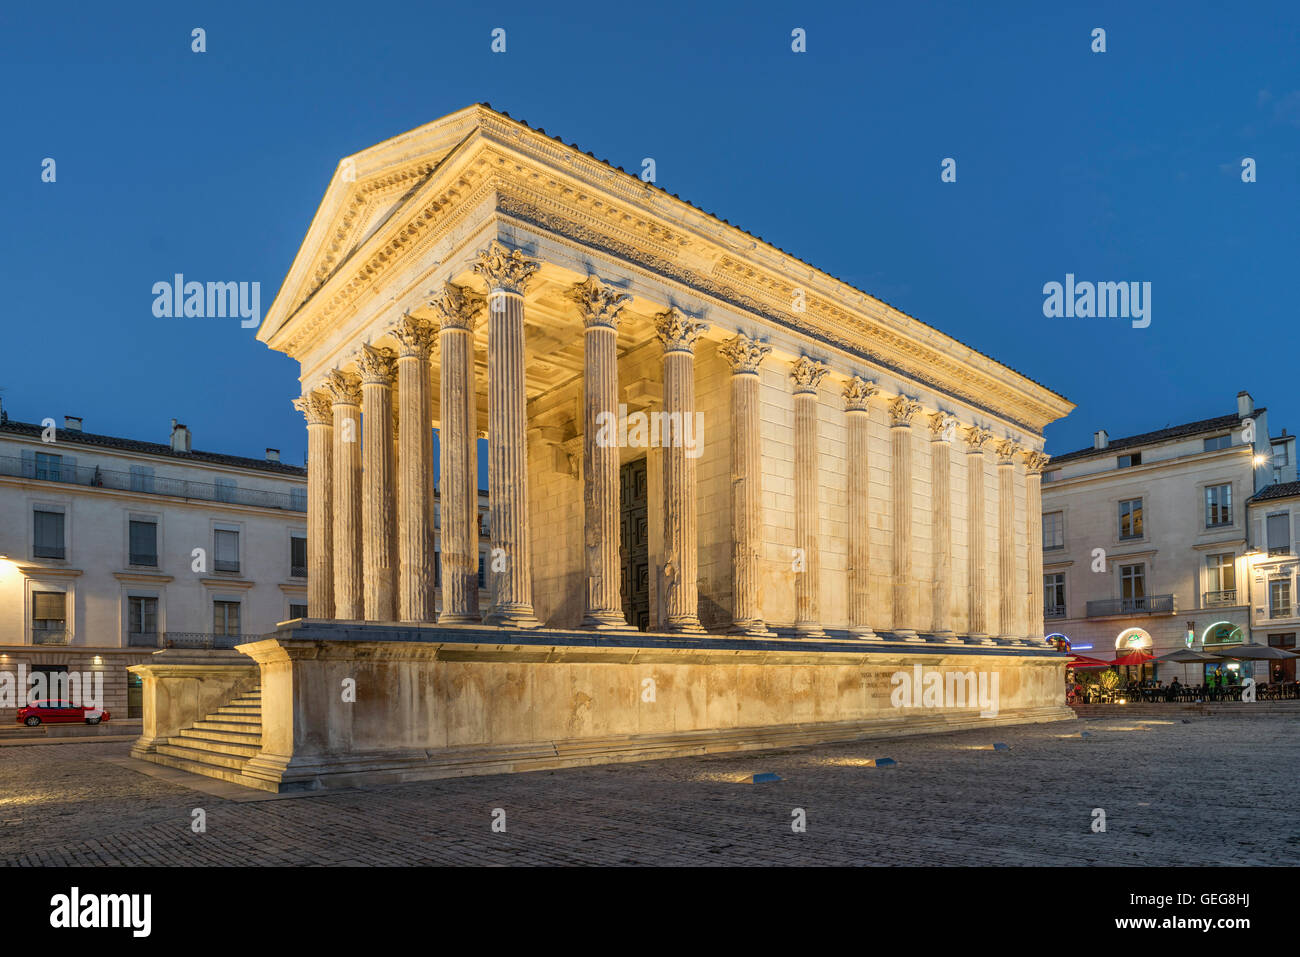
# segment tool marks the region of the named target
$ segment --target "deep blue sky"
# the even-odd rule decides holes
[[[1048,431],[1049,452],[1080,448],[1102,426],[1115,436],[1230,412],[1242,387],[1271,408],[1273,432],[1300,427],[1293,371],[1300,169],[1300,4],[1095,3],[898,4],[698,3],[504,4],[223,3],[7,4],[0,16],[4,305],[0,395],[15,419],[82,414],[88,430],[165,442],[171,416],[190,424],[197,448],[258,456],[268,444],[301,464],[306,430],[287,400],[297,393],[296,364],[261,345],[235,320],[154,319],[151,286],[180,272],[196,280],[260,281],[266,311],[341,157],[480,100],[633,171],[652,155],[661,186],[927,322],[1069,397],[1080,408]],[[1141,331],[1120,320],[1045,319],[1042,286],[1070,272],[1082,279],[1152,282],[1152,326]],[[492,28],[507,29],[507,54],[489,52]],[[1240,182],[1243,156],[1257,159],[1258,183]],[[942,158],[957,159],[957,184],[940,183]],[[1091,28],[1106,28],[1108,52],[1091,53]],[[807,30],[808,53],[790,52],[792,28]],[[191,53],[190,30],[207,29],[207,53]],[[57,160],[57,183],[40,182],[42,158]]]

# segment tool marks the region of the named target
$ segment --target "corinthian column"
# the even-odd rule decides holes
[[[663,345],[663,405],[669,432],[677,425],[673,437],[664,436],[664,575],[666,600],[665,631],[678,633],[704,633],[698,617],[698,553],[696,459],[688,453],[684,440],[687,416],[695,416],[694,353],[696,339],[709,328],[673,307],[655,317],[655,330]]]
[[[401,621],[422,622],[433,620],[433,578],[431,542],[432,454],[429,357],[432,343],[432,330],[428,324],[406,313],[389,331],[398,344],[397,372],[399,401],[398,430],[400,477],[398,481],[397,533],[399,555],[398,616]]]
[[[326,619],[335,617],[333,594],[333,543],[332,527],[333,497],[332,454],[333,409],[329,397],[318,391],[313,391],[292,402],[306,418],[308,430],[308,617]]]
[[[916,628],[913,592],[912,491],[912,449],[911,420],[920,410],[920,404],[900,394],[889,405],[891,428],[892,458],[891,479],[893,498],[893,528],[892,575],[894,633],[908,640],[920,640]]]
[[[793,364],[790,374],[794,395],[795,425],[795,539],[798,552],[796,556],[795,601],[796,611],[795,630],[804,636],[825,637],[820,621],[819,601],[820,578],[818,515],[817,437],[818,433],[817,388],[828,371],[824,363],[802,356]]]
[[[1021,449],[1011,440],[1001,440],[995,446],[998,465],[999,491],[998,502],[999,524],[998,548],[999,560],[999,620],[1000,640],[1015,642],[1020,640],[1016,625],[1017,603],[1016,594],[1014,503],[1015,457]]]
[[[580,627],[601,630],[631,630],[622,610],[619,552],[620,524],[620,452],[618,442],[617,326],[623,305],[630,297],[607,287],[593,276],[574,286],[570,293],[578,305],[584,324],[584,421],[583,425],[584,541],[586,580],[585,613]]]
[[[859,638],[880,640],[870,625],[871,612],[869,566],[870,544],[869,472],[868,465],[869,431],[869,399],[879,391],[876,385],[855,375],[848,382],[843,391],[847,424],[848,592],[849,633]]]
[[[1044,638],[1044,588],[1041,520],[1041,475],[1050,460],[1049,456],[1039,451],[1025,450],[1022,455],[1026,470],[1026,510],[1028,522],[1028,552],[1029,560],[1028,583],[1028,638],[1031,643],[1041,644]]]
[[[493,575],[493,601],[485,623],[511,627],[536,627],[541,623],[533,616],[530,535],[528,518],[524,314],[523,290],[540,265],[494,240],[479,256],[473,268],[487,282],[489,311],[489,426],[490,512],[493,567],[499,555],[505,568]]]
[[[992,438],[992,432],[972,425],[964,430],[967,456],[968,556],[967,560],[969,637],[979,643],[992,643],[987,632],[986,562],[987,556],[985,506],[985,482],[984,449]]]
[[[759,367],[772,348],[754,338],[739,334],[719,347],[719,353],[731,365],[731,466],[733,573],[733,600],[731,633],[757,637],[771,636],[761,610],[761,583],[760,548],[762,537],[762,469],[760,436]]]
[[[431,304],[439,316],[440,388],[440,479],[442,610],[437,622],[448,625],[480,623],[478,584],[477,452],[476,448],[477,412],[473,360],[473,330],[484,303],[482,295],[447,282],[442,295]]]
[[[364,429],[363,498],[364,614],[368,621],[396,621],[395,593],[396,571],[392,564],[393,548],[391,539],[393,504],[391,496],[393,467],[391,438],[392,434],[391,386],[394,372],[395,353],[363,344],[358,363],[362,386],[362,410]]]
[[[362,585],[361,432],[360,385],[355,375],[333,370],[324,384],[332,399],[334,420],[333,449],[334,480],[333,527],[335,617],[344,620],[360,620],[364,615]]]
[[[940,412],[930,415],[928,423],[931,439],[932,547],[932,632],[937,636],[947,638],[952,637],[952,526],[951,503],[951,459],[949,439],[955,425],[954,419],[944,413]]]

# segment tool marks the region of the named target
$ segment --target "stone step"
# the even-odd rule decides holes
[[[231,710],[226,706],[208,715],[205,720],[217,720],[232,723],[261,725],[261,710],[253,711]]]
[[[183,729],[178,736],[183,737],[199,737],[211,740],[223,741],[235,744],[246,744],[260,746],[261,739],[260,726],[240,725],[233,727],[211,727],[215,722],[198,722],[194,727]]]
[[[255,756],[260,749],[260,735],[245,735],[239,736],[221,732],[204,732],[186,728],[177,736],[168,739],[168,743],[173,743],[205,750],[247,757]]]
[[[261,722],[235,721],[230,721],[212,717],[194,723],[193,730],[211,733],[216,732],[236,733],[244,735],[255,735],[260,737],[261,731]]]
[[[244,777],[238,769],[227,767],[156,751],[145,756],[147,760],[160,765],[215,779],[228,781],[244,786],[274,793],[278,790],[273,784],[254,778]]]
[[[252,713],[260,713],[261,709],[261,702],[242,702],[237,699],[222,706],[220,710],[225,710]]]
[[[173,743],[181,739],[173,738],[157,746],[156,753],[167,756],[187,759],[195,763],[227,768],[238,771],[248,762],[248,756],[230,754]]]

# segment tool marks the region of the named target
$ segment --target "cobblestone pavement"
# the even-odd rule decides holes
[[[1300,821],[1294,811],[1295,768],[1300,764],[1300,717],[1255,717],[1098,719],[751,754],[695,758],[360,788],[279,799],[231,800],[147,775],[121,763],[129,744],[103,743],[7,749],[0,757],[0,864],[74,865],[533,864],[927,864],[972,865],[1104,864],[1300,864]],[[207,833],[191,833],[191,811],[205,810]],[[888,756],[900,762],[893,768],[872,769],[864,759]],[[1091,831],[1094,807],[1106,811],[1106,833]],[[492,832],[494,808],[505,809],[506,831]],[[795,808],[806,811],[806,833],[791,829]],[[781,782],[752,784],[750,775],[775,771]],[[1011,745],[1007,752],[990,750],[994,740]]]

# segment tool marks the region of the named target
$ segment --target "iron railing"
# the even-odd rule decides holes
[[[1220,605],[1231,605],[1236,604],[1236,600],[1237,590],[1234,588],[1206,592],[1203,596],[1203,603],[1206,607]]]
[[[1174,594],[1127,598],[1119,598],[1096,600],[1087,602],[1087,617],[1102,617],[1122,615],[1145,615],[1170,614],[1175,613]]]
[[[128,632],[128,646],[135,647],[161,647],[159,632]]]
[[[166,648],[232,649],[239,644],[260,640],[264,636],[256,634],[228,634],[177,632],[162,632],[160,646]]]
[[[10,456],[0,456],[0,475],[54,482],[66,485],[107,488],[117,490],[302,512],[306,511],[305,495],[271,490],[218,485],[174,478],[102,469],[97,466],[74,466],[67,464],[47,464]]]
[[[1044,616],[1047,618],[1062,618],[1066,617],[1066,605],[1045,605],[1044,610]]]
[[[1291,618],[1293,614],[1292,605],[1282,605],[1270,606],[1269,617],[1271,619]]]
[[[63,628],[56,629],[34,628],[32,635],[33,644],[40,645],[64,645],[68,644],[72,636],[71,632]]]

